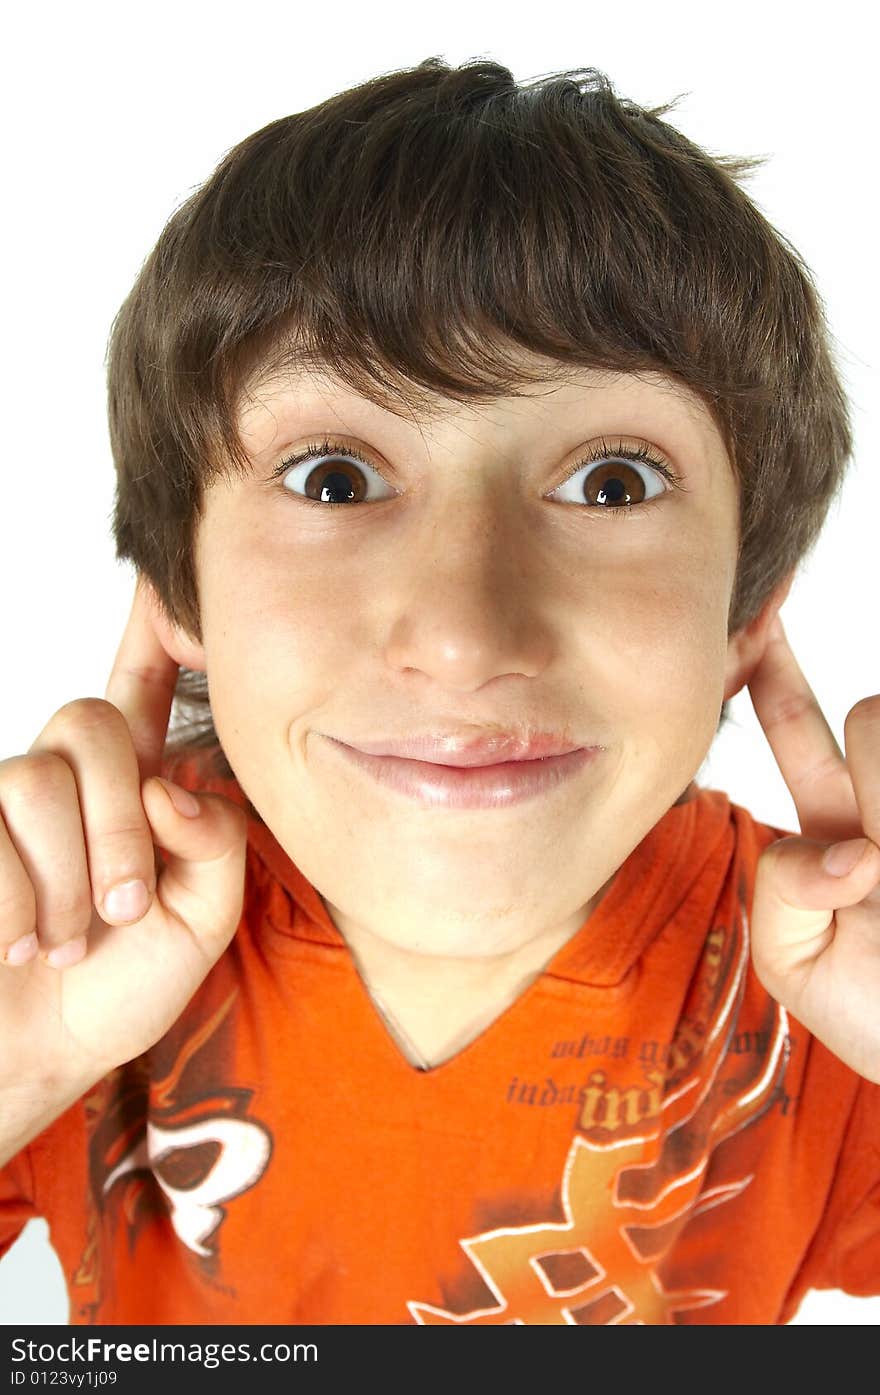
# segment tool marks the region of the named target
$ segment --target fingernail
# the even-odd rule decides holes
[[[832,876],[841,877],[845,876],[852,872],[865,853],[868,841],[864,839],[856,839],[833,845],[826,850],[822,860],[822,864],[825,871]]]
[[[36,933],[32,932],[19,938],[8,947],[5,957],[5,963],[14,966],[21,966],[33,959],[38,951],[38,942]]]
[[[78,962],[85,956],[87,945],[86,938],[82,935],[50,950],[46,956],[46,962],[53,968],[67,968]]]
[[[146,886],[142,880],[130,880],[114,887],[105,895],[103,904],[104,918],[116,922],[129,922],[140,918],[145,912],[149,903],[149,894]]]
[[[200,812],[200,806],[196,798],[189,792],[163,779],[160,782],[179,813],[191,818],[198,816]]]

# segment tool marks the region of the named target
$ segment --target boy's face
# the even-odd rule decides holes
[[[195,545],[204,645],[177,635],[172,649],[179,662],[207,672],[215,729],[239,782],[284,849],[325,899],[339,925],[356,925],[388,944],[423,953],[468,958],[514,952],[564,926],[579,927],[630,852],[685,791],[713,744],[723,700],[742,685],[740,653],[725,635],[738,549],[738,489],[720,434],[702,403],[656,373],[636,377],[581,370],[486,407],[451,404],[418,424],[363,400],[329,379],[302,375],[265,386],[241,414],[241,435],[253,464],[252,476],[208,489]],[[422,803],[385,786],[352,764],[327,737],[351,744],[452,731],[468,736],[520,728],[567,733],[575,744],[602,748],[578,774],[548,792],[507,807],[450,808]],[[272,471],[295,451],[327,437],[366,456],[375,469],[346,458],[340,467],[368,501],[332,507],[306,500],[306,482],[327,456],[272,480]],[[597,461],[566,477],[603,436],[612,444],[647,442],[686,486],[674,488],[645,464],[627,466],[631,496],[657,503],[598,503],[588,484],[616,474]]]

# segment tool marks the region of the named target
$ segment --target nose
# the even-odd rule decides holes
[[[559,569],[532,536],[528,519],[498,505],[497,495],[476,501],[471,497],[418,524],[418,531],[397,554],[402,563],[391,566],[393,605],[385,649],[386,662],[396,672],[419,672],[448,690],[476,691],[493,679],[511,674],[534,678],[550,664],[559,647],[554,618],[554,579]]]

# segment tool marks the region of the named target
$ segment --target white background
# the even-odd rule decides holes
[[[880,691],[880,626],[877,619],[880,498],[876,230],[872,209],[878,131],[869,8],[854,1],[826,7],[744,2],[731,9],[680,2],[526,7],[450,3],[434,8],[381,0],[303,6],[254,0],[243,3],[152,3],[19,6],[6,21],[3,108],[3,424],[0,532],[3,680],[0,686],[0,760],[25,750],[60,704],[79,696],[101,696],[131,602],[133,573],[115,561],[110,529],[114,482],[105,415],[104,353],[111,321],[172,210],[207,176],[227,149],[264,124],[380,73],[438,55],[454,65],[476,56],[502,62],[520,82],[565,68],[595,66],[608,73],[619,94],[649,106],[687,93],[667,119],[712,153],[772,157],[745,187],[767,218],[797,246],[817,279],[854,416],[856,449],[845,492],[782,611],[789,637],[842,747],[844,717],[858,698]],[[797,832],[797,813],[744,692],[699,777],[774,826]],[[66,1322],[68,1305],[44,1221],[35,1221],[0,1266],[0,1322]],[[823,1293],[809,1296],[796,1320],[805,1323],[877,1323],[880,1301]]]

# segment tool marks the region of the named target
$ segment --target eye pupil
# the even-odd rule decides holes
[[[324,481],[321,487],[320,497],[323,502],[336,502],[351,501],[354,497],[354,492],[348,479],[337,471]],[[331,496],[336,494],[342,494],[341,500]]]
[[[623,498],[627,497],[624,485],[620,479],[615,477],[611,479],[605,487],[600,489],[597,497],[600,501],[605,502],[617,503]]]

